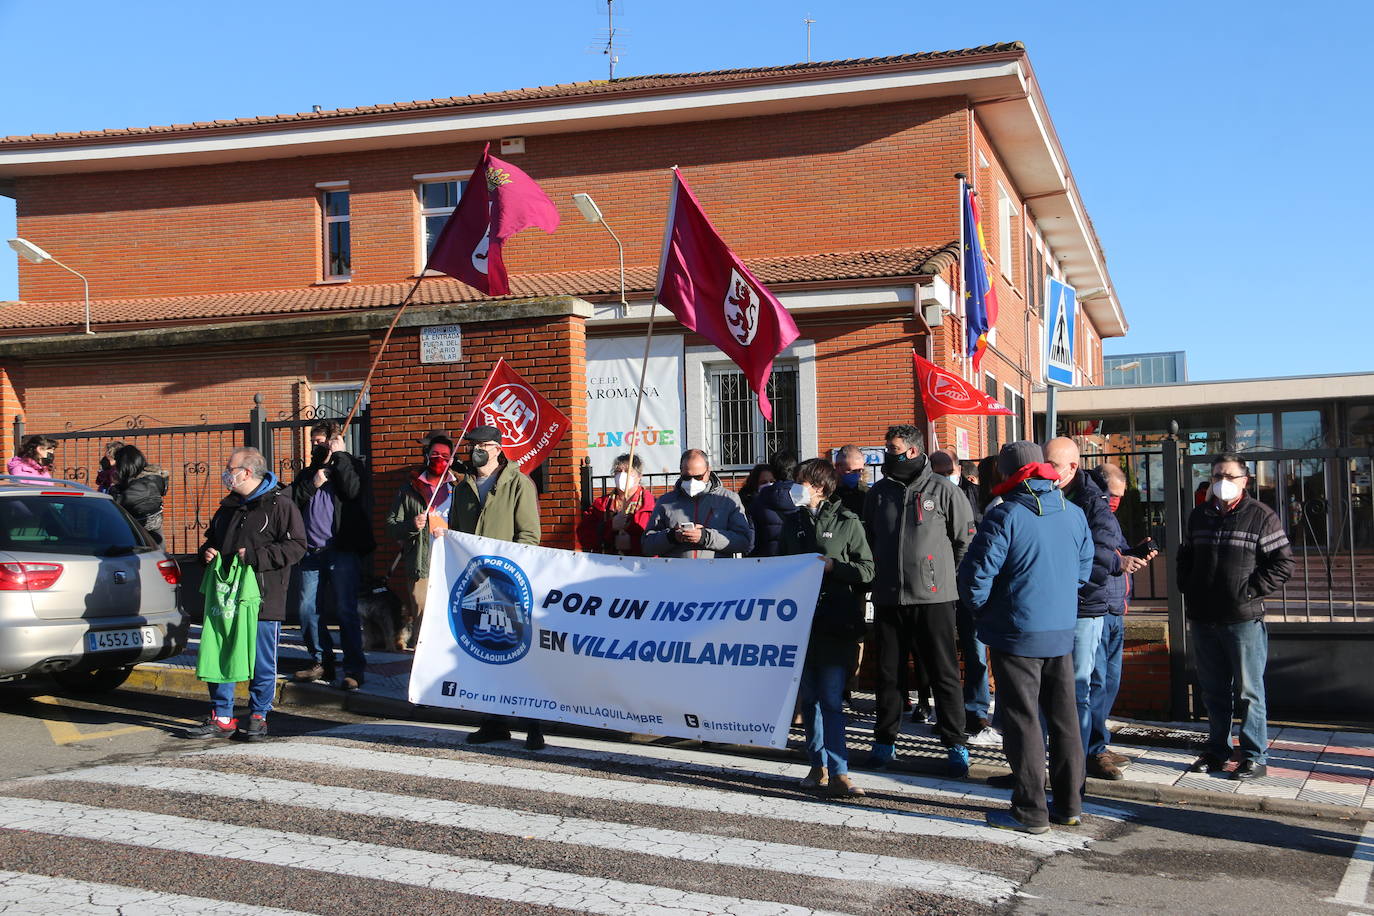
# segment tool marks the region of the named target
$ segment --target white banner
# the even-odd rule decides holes
[[[426,607],[409,688],[412,703],[579,724],[620,731],[781,748],[785,747],[824,563],[815,555],[749,560],[695,560],[603,556],[510,543],[450,531],[434,544]]]
[[[627,438],[633,430],[636,399],[644,353],[644,341],[642,337],[592,338],[587,340],[588,453],[595,475],[609,474],[615,458],[629,450]],[[683,336],[675,334],[656,335],[651,344],[640,419],[641,441],[636,447],[636,455],[642,457],[645,473],[676,472],[684,447],[682,385],[683,361]]]

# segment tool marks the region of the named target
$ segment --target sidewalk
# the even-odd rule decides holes
[[[1287,814],[1374,820],[1374,734],[1337,729],[1272,727],[1267,777],[1245,782],[1232,781],[1227,774],[1194,774],[1187,767],[1199,754],[1206,729],[1202,723],[1152,723],[1113,720],[1114,750],[1131,758],[1121,781],[1088,780],[1089,795],[1167,804],[1193,804]],[[369,651],[366,678],[361,690],[348,693],[321,683],[301,684],[290,681],[290,673],[309,664],[298,627],[283,628],[279,657],[278,706],[333,706],[359,714],[430,721],[476,721],[477,714],[410,705],[407,690],[413,654]],[[188,652],[164,661],[137,666],[124,689],[200,698],[207,696],[194,671],[199,628],[194,628]],[[945,755],[931,726],[906,722],[897,742],[898,760],[895,771],[941,774]],[[850,710],[849,743],[858,774],[871,742],[873,695],[858,693]],[[981,779],[1007,771],[1005,759],[998,748],[970,747],[972,778]],[[788,752],[756,748],[732,748],[733,752],[795,759],[801,744],[800,728],[793,730]],[[592,734],[595,730],[558,724],[556,731]]]

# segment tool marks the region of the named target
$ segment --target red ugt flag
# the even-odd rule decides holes
[[[501,430],[502,447],[508,459],[515,463],[523,473],[529,473],[544,461],[570,429],[571,420],[537,391],[518,373],[499,359],[469,412],[462,433],[478,425],[492,426]]]
[[[918,383],[927,418],[932,421],[937,418],[948,414],[969,415],[1013,415],[1013,412],[960,377],[941,368],[913,352],[918,378]]]
[[[774,358],[800,335],[790,314],[726,245],[677,169],[655,298],[672,312],[684,326],[703,335],[740,367],[756,395],[764,419],[772,421],[772,406],[765,394]]]
[[[457,206],[440,233],[426,266],[450,275],[490,295],[509,294],[508,279],[502,255],[503,242],[528,226],[536,226],[552,234],[561,222],[556,206],[544,191],[523,171],[490,155],[487,144]]]

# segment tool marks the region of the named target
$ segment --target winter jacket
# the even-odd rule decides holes
[[[322,467],[328,472],[328,490],[333,508],[331,547],[361,555],[370,554],[377,547],[372,531],[365,464],[348,452],[332,452],[321,465],[312,464],[299,471],[290,489],[295,502],[304,517],[317,491],[314,479],[317,471]]]
[[[961,491],[969,502],[971,511],[973,515],[975,526],[981,522],[982,514],[980,507],[980,498],[978,486],[970,482],[968,479],[961,477],[959,483],[956,485]]]
[[[1109,610],[1109,579],[1122,575],[1122,569],[1117,551],[1121,540],[1121,530],[1107,502],[1107,493],[1080,467],[1069,485],[1064,488],[1066,497],[1083,511],[1092,535],[1094,550],[1093,568],[1089,581],[1081,587],[1079,593],[1078,616],[1084,618],[1104,616]]]
[[[9,475],[32,477],[52,477],[51,467],[21,456],[15,456],[8,460],[7,470]]]
[[[1108,607],[1108,613],[1119,616],[1124,615],[1131,585],[1131,576],[1121,568],[1118,559],[1118,573],[1107,580],[1105,595]],[[1130,551],[1131,546],[1125,536],[1116,512],[1111,512],[1112,520],[1116,526],[1117,542],[1114,549],[1119,555]],[[1106,478],[1099,467],[1088,472],[1091,479],[1106,495],[1108,492]]]
[[[976,530],[967,498],[946,478],[932,473],[924,455],[911,460],[915,467],[901,471],[906,482],[890,473],[871,487],[865,502],[864,521],[876,563],[871,597],[876,605],[903,605],[954,602],[956,598],[955,570]]]
[[[829,498],[831,502],[837,502],[851,511],[854,515],[862,520],[864,503],[869,489],[868,484],[861,479],[855,487],[845,487],[842,483]]]
[[[394,498],[386,523],[387,533],[400,544],[400,558],[406,574],[413,580],[428,578],[433,535],[427,518],[425,529],[416,529],[413,519],[423,512],[429,504],[428,492],[422,494],[416,485],[417,471],[409,483],[400,489]]]
[[[660,498],[652,514],[643,539],[643,549],[646,556],[711,559],[720,554],[748,554],[752,548],[753,530],[736,494],[724,487],[717,476],[712,472],[706,490],[694,498],[687,495],[680,480],[671,491]],[[698,543],[679,542],[672,533],[680,523],[696,523],[702,527],[702,537]]]
[[[865,630],[864,597],[866,587],[872,580],[874,567],[870,548],[860,519],[838,503],[823,501],[814,515],[809,509],[799,509],[784,518],[779,545],[779,555],[817,554],[834,561],[831,570],[823,576],[811,629],[809,655],[830,658],[846,655],[862,638]]]
[[[626,519],[624,531],[629,536],[630,546],[624,552],[616,547],[617,534],[612,527],[612,520],[619,512],[610,508],[613,500],[617,499],[618,494],[610,493],[596,498],[584,512],[576,530],[578,544],[584,551],[615,555],[622,554],[634,556],[642,555],[642,538],[656,504],[653,494],[641,489],[642,499],[636,511]]]
[[[785,519],[799,510],[791,498],[791,481],[779,481],[761,488],[748,507],[747,515],[753,530],[753,548],[749,557],[767,557],[780,555],[779,543]]]
[[[245,561],[256,573],[262,598],[259,620],[284,621],[286,600],[291,568],[304,557],[306,550],[304,523],[289,488],[281,487],[275,475],[269,473],[257,490],[247,498],[231,492],[222,502],[209,523],[206,539],[199,552],[213,548],[226,557],[231,557],[241,548],[246,548]]]
[[[1079,587],[1090,580],[1094,559],[1093,541],[1084,513],[1049,481],[1031,478],[1007,493],[1000,505],[989,507],[957,574],[960,597],[973,615],[978,638],[997,651],[1024,657],[1051,659],[1073,651]]]
[[[148,466],[138,475],[127,481],[116,481],[108,491],[112,500],[124,508],[134,519],[141,526],[158,541],[162,542],[163,501],[167,488],[167,474],[159,466]]]
[[[1263,598],[1277,591],[1293,574],[1295,563],[1287,535],[1273,509],[1245,494],[1231,511],[1223,512],[1214,499],[1192,509],[1177,560],[1178,584],[1184,595],[1186,616],[1191,620],[1210,623],[1232,623],[1260,619],[1264,616]]]
[[[498,477],[484,504],[480,500],[474,476],[470,475],[460,476],[454,486],[454,491],[448,524],[453,530],[509,542],[538,545],[541,538],[541,526],[536,489],[532,480],[513,463],[505,463],[496,472]]]

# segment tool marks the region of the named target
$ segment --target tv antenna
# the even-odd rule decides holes
[[[624,49],[616,43],[617,38],[628,34],[625,30],[616,28],[615,19],[617,12],[617,5],[616,0],[605,0],[604,4],[607,23],[605,34],[605,42],[597,50],[606,56],[608,65],[608,79],[615,80],[615,68],[619,61],[620,52]],[[619,10],[621,16],[625,14],[624,0],[621,0]]]
[[[806,62],[810,63],[812,58],[811,51],[811,26],[816,23],[816,20],[809,18],[809,12],[803,20],[806,31]]]

